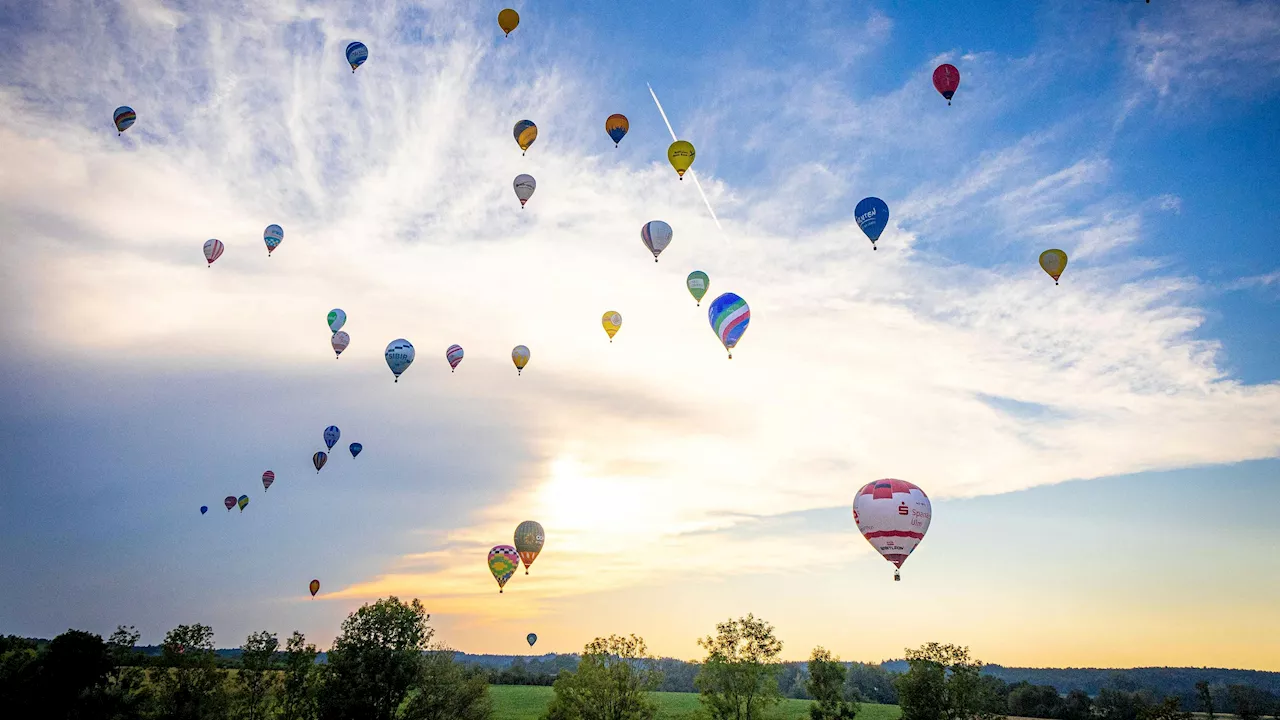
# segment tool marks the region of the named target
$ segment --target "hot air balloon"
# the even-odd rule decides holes
[[[641,237],[644,244],[653,255],[656,263],[659,255],[670,243],[673,238],[673,231],[670,225],[660,220],[656,220],[646,223],[642,228]]]
[[[608,311],[603,314],[601,322],[604,329],[609,337],[611,343],[613,338],[621,327],[622,321],[620,314],[614,311]]]
[[[536,188],[536,181],[531,175],[525,174],[521,174],[516,176],[513,182],[513,187],[523,209],[528,199],[530,199]]]
[[[332,333],[337,333],[343,326],[347,319],[347,315],[343,310],[335,308],[331,310],[327,317],[327,323]]]
[[[884,558],[895,565],[894,580],[900,580],[899,569],[923,538],[928,529],[931,518],[931,504],[924,492],[912,483],[896,479],[882,479],[868,483],[860,489],[853,502],[853,515],[859,530]]]
[[[327,461],[327,453],[320,451],[313,455],[313,464],[315,467],[318,474]]]
[[[700,301],[705,295],[709,287],[709,278],[706,273],[699,271],[693,271],[687,277],[686,284],[689,292],[695,299],[697,306],[700,306]]]
[[[262,479],[262,483],[264,487],[264,491],[269,490],[269,487],[274,483],[275,477],[275,473],[270,470],[263,472]]]
[[[676,171],[681,180],[684,174],[690,167],[695,160],[696,154],[694,147],[690,142],[682,140],[677,140],[670,145],[668,151],[668,157],[671,164]]]
[[[526,570],[526,574],[540,552],[543,548],[545,537],[544,528],[536,521],[524,521],[517,526],[514,535],[514,545]]]
[[[625,115],[615,113],[606,119],[605,128],[607,134],[615,143],[615,148],[627,133],[629,129],[629,122]]]
[[[278,247],[282,241],[284,235],[282,227],[276,224],[271,224],[264,229],[264,241],[268,250],[269,258],[271,255],[272,251]]]
[[[951,100],[958,87],[960,80],[960,75],[958,69],[953,65],[944,63],[938,66],[933,73],[933,83],[938,92],[948,101],[948,105],[951,105]]]
[[[345,52],[347,60],[351,67],[353,72],[367,60],[369,54],[367,46],[361,42],[356,41],[348,45]]]
[[[518,26],[519,20],[519,14],[513,9],[508,8],[500,11],[498,15],[498,25],[503,31],[506,37]]]
[[[522,369],[526,366],[530,358],[530,351],[525,345],[517,345],[512,352],[512,359],[518,371],[518,375],[521,374]]]
[[[526,637],[526,639],[530,647],[531,647],[536,643],[537,639],[537,635],[533,633],[529,633]]]
[[[224,505],[228,511],[237,505],[237,500],[235,496],[227,496],[224,500]]]
[[[243,495],[238,498],[238,504],[241,512],[243,512],[243,509],[248,505],[250,500],[247,495]]]
[[[223,254],[225,247],[223,243],[216,239],[210,239],[205,242],[203,248],[204,255],[207,261],[207,267],[211,267],[212,262],[216,260]]]
[[[724,293],[716,298],[710,305],[708,315],[711,327],[729,353],[729,359],[732,359],[732,350],[736,345],[747,328],[750,320],[750,310],[745,300],[733,293]]]
[[[519,557],[516,549],[509,545],[499,545],[492,548],[488,553],[487,564],[493,576],[498,583],[501,594],[505,585],[518,568],[519,564]]]
[[[513,132],[516,141],[522,150],[526,152],[536,139],[537,135],[537,127],[532,121],[527,119],[519,121],[515,124]]]
[[[857,223],[871,241],[874,251],[876,242],[887,225],[889,217],[889,208],[883,200],[875,197],[868,197],[858,202],[855,208],[855,218]]]
[[[1060,276],[1067,266],[1068,258],[1067,254],[1063,251],[1059,249],[1051,249],[1043,252],[1039,258],[1039,263],[1043,270],[1051,276],[1055,281],[1057,286]]]
[[[446,351],[446,358],[451,367],[451,371],[452,373],[464,358],[464,349],[459,345],[453,343]]]
[[[331,339],[331,345],[335,353],[336,360],[344,350],[348,347],[350,340],[349,334],[344,331],[339,331],[334,333]]]
[[[136,122],[136,113],[131,107],[125,106],[120,106],[113,112],[113,120],[119,136]]]
[[[200,511],[202,515],[207,513],[208,509],[208,506],[201,506]]]
[[[340,438],[340,429],[336,426],[330,425],[323,432],[323,438],[328,450],[332,450],[333,446],[337,443]]]
[[[311,596],[314,597],[318,592],[320,588],[320,583],[317,579],[313,579],[309,584],[309,588]]]
[[[362,450],[362,443],[351,443],[349,446],[349,450],[353,458],[358,456]]]
[[[397,382],[400,375],[410,366],[414,359],[415,353],[413,346],[410,342],[402,338],[393,341],[388,345],[384,353],[385,360],[393,373]]]

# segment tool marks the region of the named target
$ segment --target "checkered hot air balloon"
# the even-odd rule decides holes
[[[500,545],[492,548],[488,553],[487,564],[502,593],[505,585],[519,567],[519,556],[515,547],[508,545]]]

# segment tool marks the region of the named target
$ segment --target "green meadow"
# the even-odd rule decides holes
[[[494,706],[493,720],[535,720],[540,717],[550,702],[553,695],[551,687],[534,686],[492,685],[489,690]],[[656,692],[651,694],[659,709],[658,720],[693,720],[701,717],[698,695],[693,693]],[[809,717],[808,712],[810,701],[786,699],[771,709],[768,717],[774,720],[798,720]],[[863,704],[858,715],[859,720],[897,720],[900,716],[900,709],[894,705]]]

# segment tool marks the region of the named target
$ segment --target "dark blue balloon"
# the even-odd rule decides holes
[[[202,515],[208,512],[208,507],[206,506],[201,506],[200,511]]]
[[[349,449],[353,458],[355,458],[362,450],[362,444],[358,443],[350,443]]]
[[[889,219],[889,208],[883,200],[875,197],[868,197],[860,201],[855,208],[855,220],[874,245],[886,227]]]
[[[338,441],[340,437],[340,431],[338,427],[334,426],[328,426],[323,433],[323,438],[328,450],[331,450]]]

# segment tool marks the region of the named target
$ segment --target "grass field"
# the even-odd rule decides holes
[[[551,687],[531,686],[508,686],[496,685],[489,688],[494,704],[494,720],[537,720],[545,710],[552,697]],[[651,694],[659,707],[658,720],[691,720],[700,717],[698,694],[658,692]],[[795,700],[785,700],[771,710],[768,717],[778,720],[797,720],[808,717],[809,701]],[[860,720],[897,720],[900,715],[899,707],[891,705],[863,704],[858,716]]]

